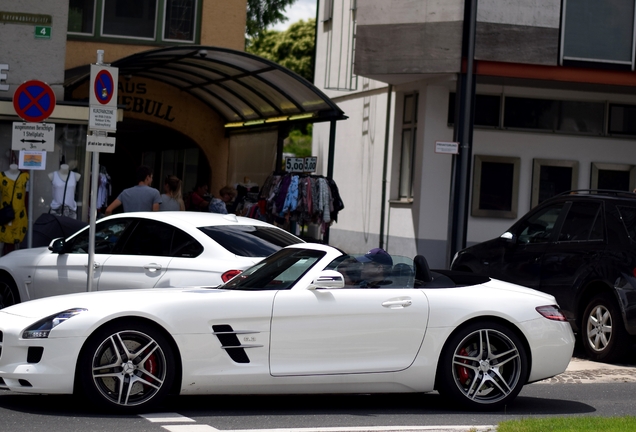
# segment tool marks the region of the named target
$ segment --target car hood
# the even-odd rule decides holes
[[[211,287],[190,287],[186,288],[164,288],[106,291],[63,295],[33,300],[4,308],[0,312],[28,318],[43,318],[72,308],[83,308],[92,311],[101,311],[105,313],[126,310],[129,304],[130,308],[138,311],[141,307],[131,305],[142,305],[141,309],[147,309],[158,304],[172,304],[177,298],[184,299],[182,293],[205,294],[213,294],[227,291],[216,290]]]
[[[48,247],[39,247],[35,248],[15,250],[0,258],[0,265],[12,265],[16,264],[23,265],[27,262],[29,262],[40,259],[38,258],[46,254],[50,254]]]

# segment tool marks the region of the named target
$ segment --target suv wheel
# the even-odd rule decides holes
[[[602,293],[592,298],[585,310],[582,321],[581,332],[581,339],[585,350],[592,361],[609,362],[620,359],[625,353],[628,341],[627,334],[622,321],[620,310],[614,298],[609,293]]]

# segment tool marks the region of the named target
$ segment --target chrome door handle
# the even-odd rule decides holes
[[[382,303],[382,306],[388,308],[394,308],[407,307],[411,305],[413,300],[409,299],[404,299],[406,300],[389,300]]]
[[[150,271],[153,272],[161,270],[162,266],[161,265],[152,263],[153,264],[148,264],[144,266],[145,269]]]
[[[94,263],[93,264],[93,268],[96,269],[102,266],[101,265],[101,264],[96,262]],[[88,264],[87,264],[84,266],[88,268]]]

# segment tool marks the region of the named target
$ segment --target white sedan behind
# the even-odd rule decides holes
[[[299,238],[270,224],[250,218],[199,212],[138,212],[117,214],[99,220],[96,227],[95,261],[92,287],[94,291],[182,286],[213,286],[218,285],[285,246],[304,242]],[[54,240],[50,246],[18,250],[0,258],[0,308],[29,300],[57,295],[87,291],[89,226],[67,238]]]

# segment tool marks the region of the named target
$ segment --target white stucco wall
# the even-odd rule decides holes
[[[63,100],[64,67],[66,44],[66,31],[68,19],[68,0],[3,0],[0,4],[0,11],[7,12],[52,15],[52,30],[50,39],[35,39],[35,24],[24,24],[4,23],[0,24],[0,64],[9,64],[9,71],[1,71],[8,76],[2,84],[8,84],[10,88],[6,91],[0,91],[0,96],[11,97],[19,85],[28,80],[39,80],[47,83],[54,91],[58,100]]]
[[[337,122],[334,161],[334,180],[338,186],[342,198],[346,208],[338,214],[338,222],[331,226],[330,244],[351,252],[363,252],[378,245],[378,235],[380,228],[381,191],[384,154],[386,106],[387,91],[375,92],[366,95],[362,94],[338,102],[339,107],[344,110],[349,119]],[[329,123],[319,123],[314,125],[313,150],[319,159],[317,172],[327,175],[327,160],[329,141]],[[337,235],[338,231],[347,235]]]

